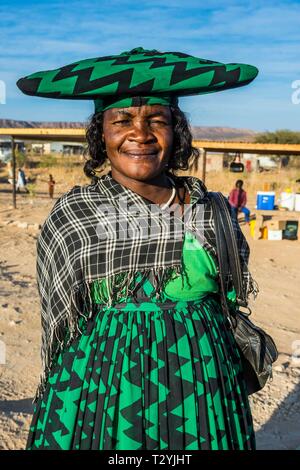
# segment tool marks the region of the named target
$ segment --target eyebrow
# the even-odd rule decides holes
[[[158,117],[163,117],[167,119],[170,118],[162,111],[156,111],[146,116],[147,118]],[[128,117],[132,117],[134,115],[128,111],[120,109],[115,113],[118,114],[124,115]]]
[[[124,110],[117,110],[115,113],[115,115],[119,115],[120,114],[125,115],[130,117],[131,116],[133,115],[129,112]]]

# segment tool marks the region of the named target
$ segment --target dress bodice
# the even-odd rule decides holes
[[[167,281],[162,289],[160,297],[160,301],[171,300],[198,300],[210,293],[218,293],[219,289],[217,268],[214,260],[208,251],[201,245],[196,236],[192,233],[187,231],[184,235],[182,256],[183,274],[179,274],[174,271],[174,275]],[[101,303],[107,301],[107,292],[105,279],[93,282],[91,292],[94,303]],[[148,296],[150,297],[154,290],[153,286],[150,279],[146,278],[141,287],[143,297]],[[235,296],[233,291],[228,294],[228,298],[234,301]],[[143,278],[140,273],[135,280],[138,282]],[[121,301],[129,300],[124,297]]]

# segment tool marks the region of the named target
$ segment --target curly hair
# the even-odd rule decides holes
[[[192,135],[189,124],[185,115],[178,107],[170,106],[174,136],[173,145],[173,152],[168,162],[166,170],[172,173],[177,170],[188,170],[190,162],[199,157],[199,150],[192,146]],[[102,141],[103,123],[103,112],[93,114],[88,123],[86,130],[87,147],[88,153],[91,158],[87,160],[84,166],[84,174],[96,182],[98,178],[95,170],[103,166],[108,158]]]

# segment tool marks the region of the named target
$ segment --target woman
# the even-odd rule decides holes
[[[247,199],[247,194],[245,190],[243,188],[243,181],[241,180],[237,180],[235,184],[235,188],[231,190],[230,194],[229,195],[229,204],[230,202],[232,212],[234,217],[238,218],[238,213],[239,211],[245,214],[245,222],[249,224],[250,222],[250,210],[246,207]]]
[[[44,368],[26,449],[120,449],[124,450],[157,449],[256,449],[253,425],[239,353],[231,332],[227,327],[220,304],[216,247],[212,213],[205,185],[195,177],[175,176],[175,170],[188,168],[189,158],[198,157],[187,122],[177,103],[177,96],[215,91],[249,83],[257,74],[256,68],[241,64],[221,64],[178,53],[162,53],[139,48],[119,55],[82,61],[55,71],[41,72],[20,80],[17,85],[26,93],[40,96],[81,99],[92,97],[95,102],[95,112],[86,131],[90,157],[83,170],[94,182],[86,186],[76,186],[58,200],[43,226],[38,242],[37,272],[42,311],[42,357]],[[234,222],[242,261],[246,294],[254,293],[253,281],[247,267],[249,248],[238,225]],[[112,169],[105,175],[97,178],[97,173],[108,159]],[[228,289],[228,302],[235,302],[234,289]]]

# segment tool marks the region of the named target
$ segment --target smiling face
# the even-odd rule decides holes
[[[140,107],[114,108],[109,109],[104,112],[103,129],[103,138],[107,154],[111,164],[112,171],[112,175],[118,175],[139,181],[145,181],[150,180],[163,172],[171,155],[173,142],[173,138],[172,115],[169,107],[160,105],[145,105]]]

